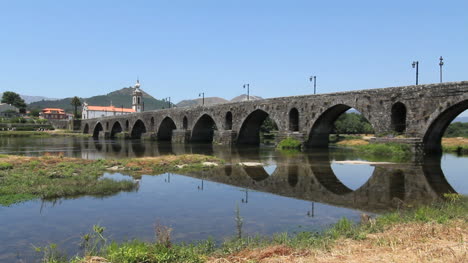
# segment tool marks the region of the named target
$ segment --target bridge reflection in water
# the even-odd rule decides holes
[[[296,155],[286,155],[267,149],[257,147],[251,148],[235,148],[211,145],[165,144],[126,140],[116,141],[105,141],[93,140],[88,142],[82,141],[88,145],[82,147],[81,157],[90,159],[103,158],[123,158],[147,156],[156,156],[168,154],[191,154],[195,153],[213,155],[226,161],[226,165],[205,171],[198,172],[180,173],[187,176],[234,186],[246,189],[246,193],[250,190],[270,193],[281,196],[378,213],[395,209],[403,205],[413,205],[429,203],[442,199],[445,193],[456,193],[447,181],[440,166],[440,158],[434,157],[425,159],[422,163],[370,164],[374,167],[372,174],[364,184],[355,190],[350,189],[335,174],[332,168],[333,160],[341,157],[327,151],[300,153]],[[274,172],[269,172],[264,166],[276,165]],[[242,164],[248,162],[256,162],[259,164],[247,166]]]

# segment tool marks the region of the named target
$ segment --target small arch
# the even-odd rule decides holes
[[[183,121],[183,128],[185,131],[188,127],[188,120],[186,116],[184,116]]]
[[[95,126],[93,133],[93,137],[94,139],[98,139],[99,137],[99,133],[104,130],[101,123],[99,121]]]
[[[292,131],[299,131],[299,113],[297,109],[296,108],[292,108],[289,113],[289,130]]]
[[[117,121],[113,124],[110,134],[110,138],[115,138],[115,135],[118,133],[122,132],[123,130],[119,122]]]
[[[128,131],[129,129],[129,122],[130,121],[126,120],[125,125],[125,130]]]
[[[406,118],[407,112],[406,107],[403,103],[399,102],[398,102],[394,104],[393,105],[391,111],[391,126],[392,130],[398,133],[404,133],[406,129]]]
[[[88,134],[89,132],[89,125],[87,122],[84,127],[83,132],[84,134]]]
[[[172,131],[177,128],[173,120],[169,117],[165,117],[161,123],[158,130],[157,137],[159,141],[170,141],[172,137]]]
[[[206,114],[204,114],[204,115],[200,117],[196,123],[193,128],[191,140],[193,142],[203,142],[210,143],[213,141],[214,135],[214,131],[218,129],[217,128],[216,124],[212,117]]]
[[[151,131],[154,131],[155,121],[154,122],[154,117],[151,117],[150,123],[150,127]]]
[[[229,110],[226,114],[225,119],[225,130],[232,130],[232,114]]]
[[[139,120],[136,121],[132,128],[131,137],[132,138],[136,139],[140,139],[143,133],[146,133],[146,127],[143,121],[139,119]]]

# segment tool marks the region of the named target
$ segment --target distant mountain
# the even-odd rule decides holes
[[[20,94],[20,96],[25,102],[27,104],[43,100],[59,100],[55,98],[49,98],[41,96],[37,96],[25,95]],[[3,95],[3,93],[0,93],[0,99]]]
[[[176,104],[177,107],[190,107],[200,105],[202,105],[203,101],[202,97],[197,99],[189,100],[183,100]],[[227,100],[222,98],[216,97],[208,97],[204,99],[205,106],[225,103],[230,102]]]
[[[95,96],[88,98],[81,98],[81,102],[86,102],[90,105],[97,106],[110,106],[111,104],[117,107],[131,108],[132,104],[132,97],[133,88],[129,87],[127,87],[111,92],[106,95],[101,95]],[[52,100],[44,100],[31,103],[28,105],[28,109],[56,108],[61,108],[68,112],[72,112],[74,109],[70,103],[72,98],[64,98],[66,99]],[[159,109],[168,107],[168,103],[161,100],[158,100],[142,90],[143,94],[143,99],[145,111]]]
[[[248,97],[246,94],[242,94],[242,95],[236,97],[230,100],[232,101],[229,102],[234,102],[247,101]],[[249,98],[249,100],[260,100],[264,98],[258,96],[250,95]]]
[[[455,118],[452,122],[457,122],[468,123],[468,116],[466,117],[459,117]]]

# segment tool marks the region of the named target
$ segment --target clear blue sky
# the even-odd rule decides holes
[[[420,60],[420,83],[439,82],[438,57],[445,57],[444,81],[468,80],[468,1],[255,1],[251,0],[221,1],[168,1],[94,1],[0,0],[0,91],[10,90],[23,94],[53,97],[90,96],[107,93],[134,84],[136,77],[140,77],[143,89],[157,98],[171,97],[173,102],[196,97],[199,92],[205,92],[206,96],[217,96],[229,99],[243,93],[242,84],[250,82],[251,94],[270,97],[310,94],[312,90],[308,77],[316,74],[319,93],[363,89],[414,84],[415,70],[410,66],[413,60]]]

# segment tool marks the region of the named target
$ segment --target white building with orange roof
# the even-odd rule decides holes
[[[99,118],[109,116],[114,116],[121,115],[138,112],[142,112],[144,110],[144,106],[143,102],[142,93],[140,89],[140,84],[138,79],[134,87],[135,89],[132,95],[132,108],[115,107],[111,104],[110,106],[93,106],[89,105],[85,102],[83,103],[82,112],[82,119],[86,119]]]

